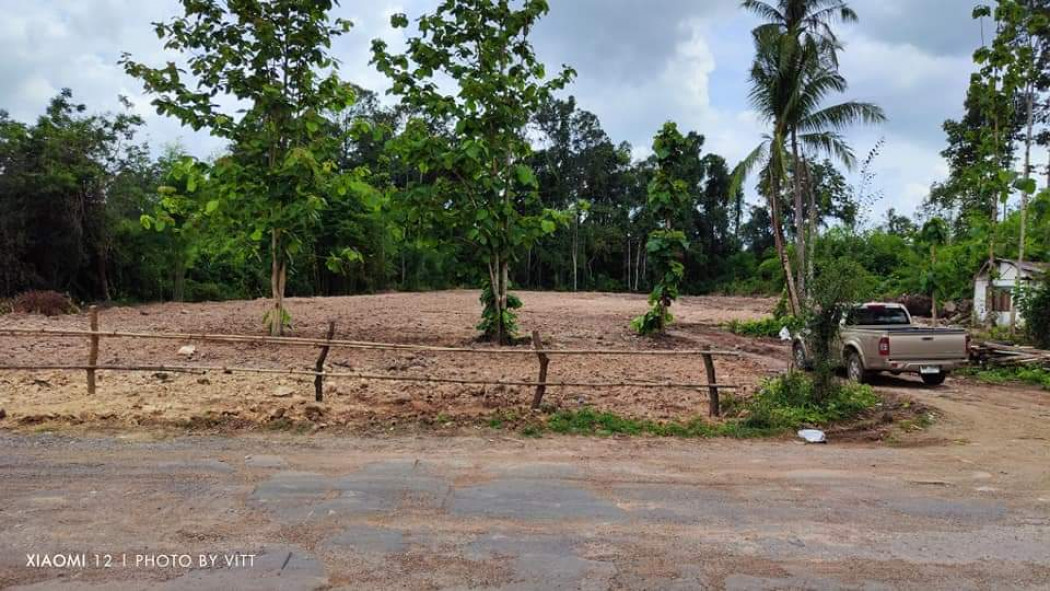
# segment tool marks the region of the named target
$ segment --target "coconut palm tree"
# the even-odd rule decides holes
[[[837,53],[841,46],[831,27],[835,20],[854,21],[857,15],[843,2],[831,0],[780,0],[776,6],[757,0],[744,0],[743,6],[769,21],[753,30],[756,54],[751,71],[750,101],[758,113],[771,127],[771,131],[737,169],[739,181],[761,162],[767,163],[763,175],[766,180],[775,240],[784,271],[792,305],[796,313],[800,312],[808,269],[802,181],[806,171],[806,153],[822,153],[835,157],[850,169],[855,163],[855,156],[841,134],[844,129],[858,122],[871,123],[883,121],[886,115],[875,104],[851,101],[824,107],[826,99],[847,89],[847,82],[838,71]],[[788,174],[789,162],[793,182],[796,258],[795,274],[786,251],[779,211],[781,184]]]

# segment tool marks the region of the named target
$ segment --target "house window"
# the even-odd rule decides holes
[[[992,312],[1009,312],[1012,307],[1012,297],[1011,290],[1002,288],[993,288],[991,293],[992,307]]]

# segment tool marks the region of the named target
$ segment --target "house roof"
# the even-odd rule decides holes
[[[1020,264],[1020,269],[1023,274],[1032,275],[1041,275],[1050,272],[1050,263],[1034,262],[1026,261]],[[1009,265],[1018,268],[1018,264],[1016,260],[1012,260],[998,257],[995,261],[997,265]],[[988,265],[987,261],[981,268],[977,275],[979,277],[987,274]]]

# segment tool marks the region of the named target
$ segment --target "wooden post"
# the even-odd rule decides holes
[[[327,343],[321,347],[321,351],[316,363],[315,370],[316,371],[314,384],[315,386],[315,401],[322,402],[324,397],[323,386],[324,378],[323,374],[325,361],[329,353],[330,347]],[[329,321],[326,336],[326,340],[330,342],[334,338],[335,330],[335,321]]]
[[[537,329],[532,332],[532,340],[534,349],[536,350],[539,363],[539,373],[535,392],[531,407],[534,410],[539,409],[546,390],[546,384],[549,361],[549,356],[542,352],[543,348],[542,339]]]
[[[90,347],[88,360],[87,381],[87,389],[89,395],[94,395],[96,391],[96,372],[95,367],[97,366],[99,346],[99,335],[97,334],[99,330],[98,313],[97,306],[93,305],[89,307],[89,317],[90,329],[93,334],[90,337]]]
[[[713,357],[709,352],[702,355],[706,373],[707,382],[709,385],[709,415],[713,417],[720,417],[720,411],[719,390],[717,386],[716,375]]]

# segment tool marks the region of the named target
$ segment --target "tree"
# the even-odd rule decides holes
[[[490,296],[486,301],[481,328],[485,336],[503,344],[513,341],[514,316],[509,303],[510,266],[539,238],[554,231],[566,218],[550,208],[536,209],[538,181],[529,161],[531,147],[526,134],[526,126],[555,91],[564,87],[575,75],[568,67],[549,80],[527,37],[536,23],[549,9],[546,0],[525,0],[518,9],[505,0],[443,0],[432,13],[417,19],[418,36],[409,39],[406,54],[392,55],[382,40],[373,41],[373,64],[392,81],[391,93],[400,96],[404,106],[436,121],[450,121],[454,127],[448,136],[433,135],[419,119],[410,122],[394,147],[424,175],[432,174],[425,182],[410,181],[403,196],[404,204],[422,215],[438,218],[443,226],[454,228],[458,239],[469,246],[485,264]],[[395,29],[408,27],[408,18],[401,13],[390,18]],[[447,95],[444,81],[450,80],[455,92]]]
[[[935,326],[938,322],[938,294],[941,288],[940,282],[937,273],[937,248],[947,243],[949,236],[949,230],[947,222],[941,218],[937,217],[931,219],[924,224],[920,233],[920,239],[923,244],[928,245],[930,252],[929,268],[924,278],[925,290],[932,298],[932,319]]]
[[[679,286],[684,277],[683,257],[688,245],[684,231],[675,228],[676,219],[689,199],[688,185],[680,177],[683,168],[687,163],[692,143],[679,132],[676,123],[667,122],[654,139],[653,150],[656,161],[655,175],[648,188],[648,205],[654,218],[659,221],[659,228],[649,233],[646,250],[657,281],[649,297],[650,311],[632,320],[632,327],[641,334],[661,334],[673,319],[669,309],[679,295]]]
[[[107,214],[107,208],[122,195],[123,182],[149,166],[145,148],[134,143],[134,136],[142,122],[138,116],[122,113],[115,115],[85,115],[86,106],[75,102],[70,89],[63,89],[48,105],[45,113],[32,126],[11,120],[6,112],[0,111],[0,211],[5,212],[0,218],[0,295],[11,295],[27,289],[48,289],[69,292],[78,297],[107,300],[111,299],[110,259],[114,246],[114,222]]]
[[[338,78],[336,61],[330,55],[332,39],[349,31],[350,22],[328,16],[334,0],[248,0],[229,3],[221,0],[182,0],[183,16],[153,26],[167,49],[181,54],[188,66],[188,72],[172,62],[154,69],[123,55],[122,62],[126,72],[142,81],[159,114],[175,117],[195,130],[206,129],[214,136],[230,141],[230,152],[211,165],[199,164],[196,175],[186,181],[190,195],[207,183],[207,200],[201,199],[199,215],[207,216],[214,232],[226,238],[228,248],[242,256],[254,255],[268,243],[272,308],[266,318],[271,334],[280,335],[290,319],[283,305],[290,262],[309,240],[329,199],[365,190],[361,172],[348,176],[335,169],[332,158],[341,141],[332,135],[332,117],[354,102],[353,88]],[[225,111],[216,102],[217,97],[231,97],[239,101],[238,110]],[[350,260],[360,257],[357,251],[345,247],[339,255]]]
[[[839,132],[855,122],[876,123],[885,120],[882,110],[873,104],[852,101],[830,106],[822,104],[829,94],[843,92],[848,88],[845,79],[839,74],[837,53],[841,46],[831,26],[837,21],[852,22],[858,18],[845,2],[834,0],[779,0],[775,5],[757,0],[745,0],[742,7],[768,21],[753,30],[756,55],[751,71],[750,101],[772,128],[765,140],[737,169],[741,178],[762,161],[766,161],[767,188],[778,251],[784,267],[792,307],[797,314],[806,296],[806,277],[812,273],[811,262],[807,260],[807,235],[816,233],[815,220],[811,217],[808,230],[805,224],[807,152],[829,154],[841,160],[848,168],[852,168],[856,157]],[[780,196],[782,184],[786,180],[789,164],[795,174],[791,175],[795,226],[795,265],[788,261],[782,228],[775,227],[782,223]]]

